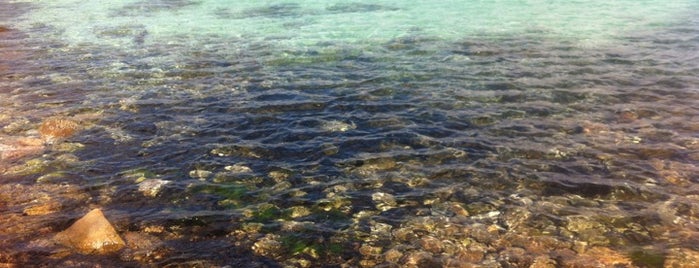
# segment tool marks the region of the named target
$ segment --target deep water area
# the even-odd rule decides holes
[[[699,20],[698,1],[632,1],[549,4],[556,1],[444,1],[430,17],[429,1],[416,1],[415,7],[396,1],[241,1],[177,1],[114,1],[109,8],[96,1],[0,1],[0,167],[0,264],[23,266],[132,267],[460,267],[689,267],[699,258]],[[57,244],[53,237],[93,208],[100,208],[126,242],[126,248],[111,254],[82,254]],[[71,130],[57,133],[51,122],[64,123]],[[596,12],[576,12],[579,4]]]

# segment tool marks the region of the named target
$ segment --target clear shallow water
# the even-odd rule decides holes
[[[3,22],[2,101],[3,150],[9,151],[18,137],[35,137],[42,118],[60,115],[83,123],[79,134],[21,158],[3,156],[2,188],[4,262],[21,264],[194,265],[221,265],[252,262],[261,265],[446,265],[462,263],[496,266],[554,263],[561,266],[594,265],[598,255],[635,265],[669,264],[697,251],[696,163],[699,157],[697,29],[696,1],[587,1],[583,2],[515,1],[379,2],[250,2],[233,5],[214,1],[153,1],[104,4],[72,1],[3,4],[3,13],[14,14]],[[109,257],[83,256],[64,251],[49,239],[91,208],[99,206],[132,246]],[[149,192],[143,182],[168,181],[159,191]],[[52,206],[31,210],[44,202]]]

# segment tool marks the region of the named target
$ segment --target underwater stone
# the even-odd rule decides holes
[[[18,145],[25,146],[43,146],[44,144],[44,140],[37,138],[25,137],[21,137],[23,138],[18,138],[16,142]]]
[[[268,172],[268,176],[271,178],[276,182],[279,183],[285,182],[286,179],[290,176],[289,172],[283,171],[276,170]]]
[[[321,147],[322,152],[327,156],[329,156],[337,154],[339,152],[339,148],[336,146],[332,144],[323,144]]]
[[[43,145],[39,146],[12,146],[0,144],[0,161],[5,161],[9,162],[40,154],[46,149]]]
[[[363,244],[359,249],[359,253],[364,256],[377,256],[381,254],[383,250],[381,247],[374,246],[366,244]]]
[[[287,232],[301,232],[311,230],[313,229],[315,224],[314,222],[306,221],[302,222],[294,221],[280,221],[281,223],[281,230]]]
[[[257,254],[262,256],[271,257],[276,257],[281,254],[282,244],[279,240],[281,236],[273,234],[268,234],[262,238],[258,241],[252,246],[252,250]]]
[[[630,123],[638,119],[639,119],[639,115],[634,111],[630,110],[622,110],[624,111],[620,111],[616,114],[617,118],[618,123]]]
[[[58,151],[65,152],[74,152],[81,149],[85,147],[85,145],[81,143],[75,143],[65,142],[55,146],[54,149]]]
[[[390,237],[391,235],[391,231],[393,227],[389,224],[377,222],[373,222],[370,228],[372,235],[379,237]]]
[[[568,216],[568,222],[566,226],[566,229],[576,234],[581,240],[587,241],[594,244],[608,244],[609,240],[604,236],[609,230],[601,223],[583,216]]]
[[[287,209],[287,211],[289,215],[289,217],[293,218],[297,218],[307,216],[311,214],[311,210],[309,208],[301,206],[295,206]]]
[[[376,208],[382,211],[386,211],[395,207],[396,207],[397,203],[394,196],[390,194],[381,192],[376,193],[372,194],[372,199],[376,204]]]
[[[61,205],[58,201],[52,200],[42,200],[39,204],[28,207],[23,210],[23,214],[31,216],[40,215],[44,215],[56,212],[60,210],[61,209]]]
[[[58,171],[60,172],[54,172],[43,175],[37,178],[36,181],[38,183],[53,183],[57,182],[70,176],[67,173]]]
[[[330,132],[345,132],[349,130],[356,129],[356,125],[353,123],[346,123],[341,121],[333,120],[331,121],[325,121],[321,124],[321,128],[323,131]]]
[[[533,262],[533,257],[527,253],[525,249],[514,247],[510,247],[512,248],[507,248],[499,253],[498,259],[501,264],[505,267],[528,267],[528,263],[529,264]]]
[[[469,263],[477,263],[483,260],[487,251],[487,247],[482,244],[473,242],[469,244],[469,246],[461,248],[458,250],[456,255],[458,260],[462,262]]]
[[[557,267],[556,262],[556,261],[546,256],[539,256],[534,259],[534,260],[530,267],[531,268],[553,268]]]
[[[235,145],[225,146],[218,148],[212,149],[209,154],[215,155],[221,157],[228,157],[233,156],[251,158],[261,158],[262,156],[259,151],[255,148],[253,148]]]
[[[399,250],[394,248],[389,250],[384,253],[384,259],[388,262],[396,263],[400,261],[400,260],[403,256],[403,253]]]
[[[147,179],[139,183],[139,185],[138,190],[146,196],[153,197],[157,196],[157,195],[160,191],[164,185],[165,185],[171,182],[170,181],[158,179]]]
[[[443,249],[443,242],[436,238],[431,236],[425,236],[419,240],[419,244],[421,248],[429,252],[436,254],[440,253]]]
[[[32,128],[31,123],[28,119],[22,119],[13,122],[3,127],[2,131],[8,134],[16,134],[20,132],[29,130]]]
[[[699,264],[699,251],[694,250],[685,248],[675,248],[668,251],[667,257],[664,264],[664,267],[697,267]]]
[[[77,131],[79,127],[78,123],[70,119],[59,117],[54,117],[43,120],[38,130],[42,137],[49,142],[58,139],[66,138],[71,136]]]
[[[22,165],[14,166],[10,167],[6,172],[10,174],[17,175],[26,175],[37,174],[44,171],[48,167],[49,163],[47,161],[40,159],[32,159],[27,161]]]
[[[414,251],[407,254],[403,260],[405,265],[411,267],[442,267],[441,263],[433,258],[432,254],[424,251]]]
[[[394,168],[398,165],[395,160],[391,158],[377,158],[371,159],[364,160],[363,164],[355,170],[360,174],[364,175],[368,175],[375,172],[382,171],[386,171]]]
[[[560,258],[559,263],[564,267],[634,267],[631,260],[627,257],[620,253],[611,249],[604,247],[595,247],[579,255],[570,255]]]
[[[108,220],[105,217],[100,209],[94,209],[88,213],[77,221],[67,229],[57,234],[54,238],[58,243],[71,248],[83,254],[106,254],[116,252],[124,247],[125,243]]]
[[[225,166],[224,169],[233,173],[248,173],[252,172],[252,169],[242,164],[237,164],[233,165]]]
[[[211,176],[212,172],[211,171],[203,170],[192,170],[189,172],[189,176],[195,179],[204,180]]]
[[[126,242],[127,247],[124,251],[124,254],[121,254],[122,260],[125,256],[128,259],[132,259],[138,261],[146,261],[149,259],[156,259],[164,257],[158,255],[163,254],[157,250],[162,246],[162,241],[156,237],[152,235],[146,233],[132,232],[127,232],[123,235]]]

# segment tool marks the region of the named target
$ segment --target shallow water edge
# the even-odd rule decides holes
[[[124,28],[101,36],[125,41],[123,48],[98,42],[72,43],[52,36],[53,29],[36,25],[27,32],[9,24],[0,30],[0,68],[0,152],[0,242],[0,262],[20,266],[218,266],[242,264],[254,266],[511,267],[577,267],[598,266],[665,267],[689,265],[699,259],[697,219],[697,162],[699,158],[699,114],[698,15],[678,23],[617,36],[615,44],[584,46],[575,41],[533,34],[482,38],[471,36],[450,40],[419,32],[372,43],[329,41],[310,46],[277,46],[275,41],[212,35],[192,45],[184,38],[155,43],[151,30]],[[100,208],[125,241],[125,249],[108,255],[82,254],[58,244],[53,237],[94,208]],[[300,7],[282,4],[273,9],[257,9],[255,19],[294,16]],[[335,12],[396,12],[395,8],[367,5],[339,6],[328,10]],[[190,1],[158,2],[150,8],[177,9],[193,7]],[[31,10],[30,4],[0,4],[2,14]],[[219,16],[243,16],[232,10],[219,10]]]

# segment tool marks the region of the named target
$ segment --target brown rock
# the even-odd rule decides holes
[[[377,247],[366,244],[363,244],[359,249],[360,254],[364,256],[376,256],[381,254],[383,250],[381,247]]]
[[[72,136],[77,130],[79,126],[77,122],[66,118],[54,117],[43,120],[38,130],[42,137],[46,139],[50,139],[65,138]]]
[[[441,267],[437,261],[433,257],[430,253],[423,251],[414,251],[416,252],[411,252],[404,256],[402,260],[403,264],[408,267]]]
[[[470,247],[459,250],[456,255],[457,259],[463,262],[470,263],[476,263],[480,262],[484,259],[486,251],[485,247],[481,246],[468,246]]]
[[[425,250],[434,254],[440,253],[442,251],[443,247],[443,242],[438,239],[430,236],[426,236],[419,240],[419,245]]]
[[[156,237],[145,233],[133,232],[126,232],[122,235],[126,242],[127,246],[121,254],[121,258],[128,257],[126,258],[142,262],[150,260],[162,258],[161,254],[168,251],[163,245],[162,241]]]
[[[632,261],[627,257],[620,253],[609,248],[601,247],[595,247],[579,255],[571,255],[559,256],[561,263],[561,267],[634,267]]]
[[[499,258],[498,256],[499,261],[503,266],[508,267],[530,267],[534,262],[534,257],[531,255],[523,248],[512,247],[506,249],[499,253]]]
[[[36,138],[26,137],[22,137],[17,139],[17,144],[23,146],[42,146],[44,145],[44,141],[42,139]]]
[[[18,147],[12,146],[3,146],[5,147],[0,149],[0,160],[9,162],[19,160],[31,156],[37,155],[43,153],[46,147],[40,146],[22,146]],[[1,144],[0,147],[3,147]]]
[[[386,261],[395,263],[399,262],[399,261],[403,255],[404,254],[400,251],[396,249],[392,249],[383,254]]]
[[[639,117],[639,115],[634,111],[629,110],[625,110],[617,113],[617,121],[621,123],[629,123],[634,121],[638,119]]]
[[[677,248],[670,250],[665,261],[664,266],[668,268],[673,267],[682,268],[699,267],[699,251],[683,248]]]
[[[114,228],[106,218],[100,209],[94,209],[88,213],[77,221],[66,230],[57,234],[54,238],[60,244],[70,247],[83,254],[105,254],[118,251],[126,245]]]
[[[534,259],[534,261],[530,267],[531,268],[553,268],[557,267],[557,265],[556,261],[552,259],[547,256],[539,256]]]
[[[30,206],[24,209],[23,212],[26,215],[32,216],[39,215],[44,215],[52,213],[59,211],[61,207],[60,203],[54,200],[50,200],[36,205]]]

